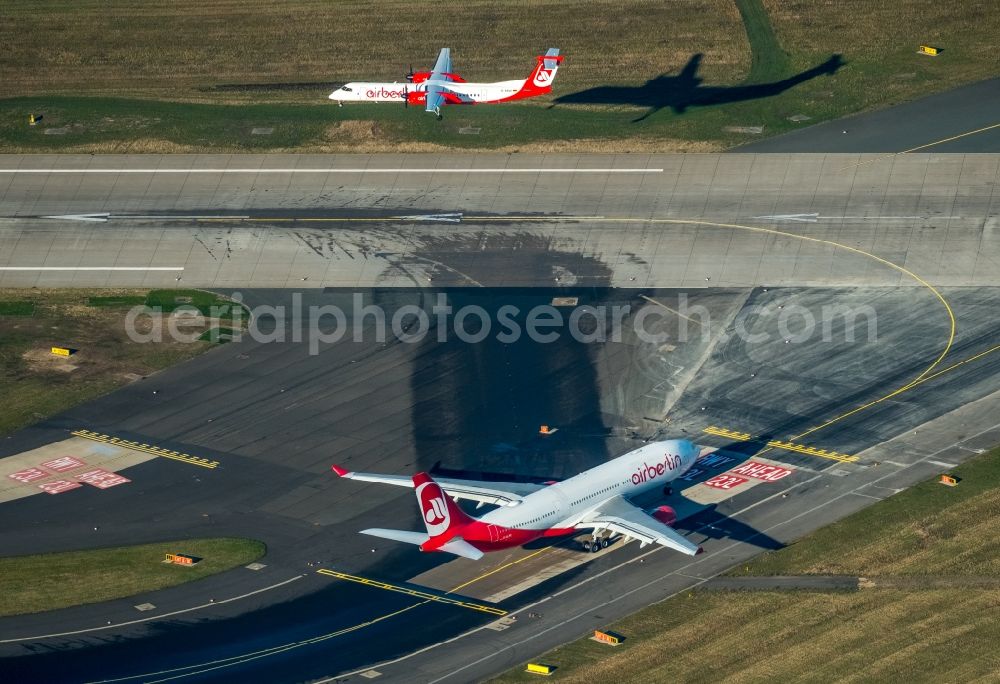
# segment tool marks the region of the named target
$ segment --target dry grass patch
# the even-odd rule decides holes
[[[129,306],[87,305],[90,297],[118,298],[125,302],[142,301],[149,291],[115,289],[93,290],[59,289],[46,290],[0,289],[0,302],[18,302],[32,304],[32,315],[0,315],[0,396],[4,396],[4,409],[0,414],[0,434],[8,433],[111,391],[131,381],[193,357],[212,347],[209,342],[175,342],[166,334],[157,342],[140,343],[129,339],[124,320]],[[51,355],[52,346],[69,347],[79,351],[68,358]]]
[[[488,81],[528,75],[535,55],[549,46],[559,46],[570,60],[560,77],[567,89],[644,80],[662,72],[680,68],[693,52],[706,52],[706,75],[718,80],[737,81],[749,67],[749,49],[741,33],[740,17],[731,0],[593,0],[584,4],[562,0],[472,0],[459,4],[420,0],[339,1],[299,0],[277,3],[260,0],[181,0],[155,5],[135,0],[66,0],[40,4],[28,0],[6,0],[0,25],[0,43],[6,47],[0,74],[7,96],[43,94],[153,95],[173,98],[222,84],[286,84],[281,87],[253,92],[253,100],[313,101],[330,83],[352,80],[402,80],[408,66],[431,67],[440,47],[452,47],[457,71],[475,80]],[[216,102],[247,97],[237,87],[201,93]]]

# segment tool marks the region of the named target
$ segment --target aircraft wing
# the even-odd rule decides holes
[[[445,89],[438,85],[431,84],[426,87],[426,104],[425,111],[431,113],[440,115],[440,108],[444,102],[445,98]]]
[[[440,108],[444,104],[445,96],[445,90],[439,85],[435,85],[433,81],[444,81],[447,79],[446,74],[452,74],[452,68],[450,54],[450,48],[442,48],[440,52],[434,67],[428,79],[428,84],[426,90],[426,104],[425,111],[436,114],[440,117]]]
[[[466,499],[491,504],[510,506],[519,504],[526,496],[543,488],[544,485],[527,483],[497,482],[435,478],[435,480],[446,493],[456,499]],[[375,474],[375,473],[352,472],[335,465],[332,469],[341,477],[367,482],[373,482],[413,488],[411,476]]]
[[[619,495],[599,504],[578,523],[575,527],[587,529],[596,528],[606,529],[639,540],[641,547],[651,543],[656,543],[692,556],[700,552],[702,548],[689,540],[672,528],[649,515],[641,509],[633,505]]]
[[[440,52],[432,72],[428,80],[439,80],[444,79],[446,74],[452,73],[451,61],[449,48],[442,48]]]

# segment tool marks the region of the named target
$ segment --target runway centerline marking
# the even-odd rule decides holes
[[[152,454],[157,456],[190,464],[214,470],[219,465],[218,461],[208,459],[147,444],[141,443],[87,430],[82,429],[71,432],[72,435],[86,439]]]

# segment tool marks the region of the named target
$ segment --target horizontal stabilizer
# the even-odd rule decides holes
[[[473,560],[478,560],[483,557],[484,553],[461,538],[456,537],[440,547],[440,550]]]
[[[417,532],[382,528],[371,528],[360,531],[363,534],[420,546],[429,540],[428,534]],[[474,560],[478,560],[483,557],[484,553],[459,537],[455,537],[435,550],[449,553]]]
[[[379,528],[371,528],[360,531],[363,534],[379,537],[396,541],[417,545],[421,545],[430,538],[427,534],[418,532]]]

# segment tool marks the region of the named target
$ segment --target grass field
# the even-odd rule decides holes
[[[127,597],[176,585],[198,579],[249,563],[263,556],[266,550],[264,544],[255,540],[232,538],[210,538],[173,541],[133,546],[15,557],[0,558],[0,616],[25,614]],[[185,567],[164,563],[165,553],[183,553],[204,559],[194,566]]]
[[[227,303],[206,292],[173,290],[146,291],[128,290],[0,290],[0,395],[4,398],[0,421],[0,435],[6,434],[172,365],[193,357],[212,347],[211,343],[201,341],[188,344],[171,341],[166,334],[161,342],[138,343],[131,340],[126,333],[125,318],[130,307],[139,304],[162,307],[164,313],[187,303],[208,313],[211,306],[228,307]],[[79,351],[69,358],[53,356],[49,351],[52,346],[67,346]]]
[[[650,607],[607,628],[628,637],[615,649],[583,639],[546,653],[534,661],[558,666],[553,680],[584,683],[607,682],[908,681],[912,682],[993,681],[1000,670],[1000,655],[994,646],[1000,638],[1000,589],[979,587],[974,580],[984,577],[1000,579],[1000,525],[1000,453],[999,449],[971,460],[953,471],[963,480],[955,489],[927,481],[822,529],[780,551],[768,553],[733,572],[741,574],[846,574],[870,577],[910,577],[912,590],[871,588],[857,591],[795,591],[688,592]],[[535,681],[522,665],[495,682]],[[949,588],[921,587],[920,578],[947,577]]]
[[[747,135],[725,132],[726,126],[763,126],[767,135],[799,127],[787,117],[803,113],[815,122],[935,92],[1000,73],[1000,51],[994,50],[1000,15],[976,3],[941,3],[928,0],[817,2],[810,0],[597,0],[583,4],[552,0],[473,0],[459,5],[425,0],[242,2],[231,0],[186,0],[154,6],[130,0],[33,3],[26,0],[9,0],[0,11],[0,77],[6,96],[0,100],[0,151],[133,152],[257,151],[435,151],[446,149],[521,151],[709,151],[747,141]],[[503,107],[449,108],[443,123],[412,109],[387,104],[336,107],[325,98],[335,84],[351,80],[401,80],[409,66],[429,68],[441,46],[451,46],[456,70],[471,79],[489,81],[527,74],[536,53],[555,44],[567,56],[551,97]],[[605,85],[639,86],[662,74],[676,74],[694,54],[704,54],[698,74],[706,86],[771,83],[801,73],[840,53],[847,63],[833,77],[819,76],[773,97],[672,111],[667,107],[636,123],[644,108],[628,105],[550,105],[554,98]],[[940,58],[919,57],[914,50],[923,42],[946,48]],[[26,125],[30,112],[45,115],[39,127]],[[252,135],[252,128],[274,128],[271,135]],[[467,127],[482,129],[476,136],[458,132]]]

